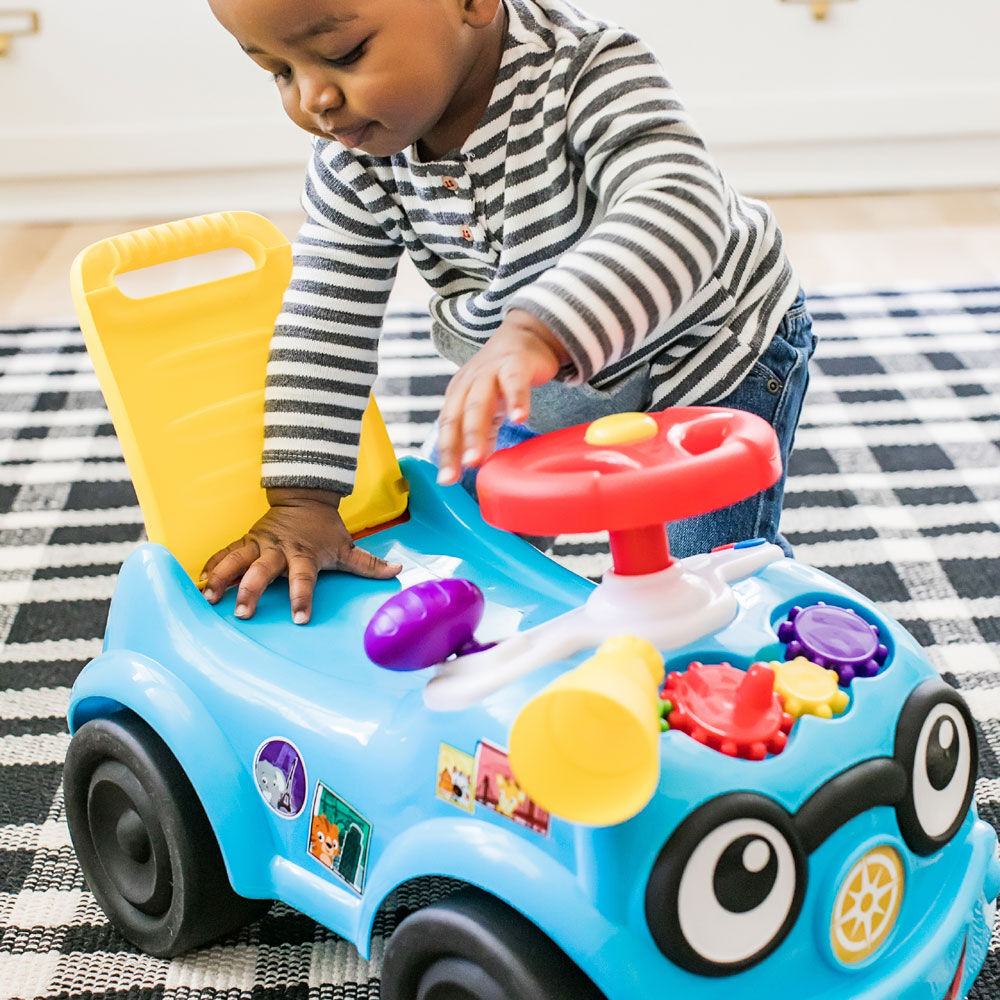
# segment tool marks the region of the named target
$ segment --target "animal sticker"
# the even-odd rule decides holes
[[[499,747],[481,740],[477,745],[475,760],[475,797],[477,802],[510,820],[543,835],[548,835],[550,826],[550,814],[533,802],[519,785],[511,769],[507,753]]]
[[[255,783],[264,801],[272,811],[283,818],[293,819],[301,813],[305,804],[307,783],[304,763],[298,750],[289,741],[275,737],[262,743],[255,754],[253,769]]]
[[[336,867],[338,858],[341,852],[339,826],[328,819],[325,813],[312,816],[310,831],[310,841],[309,852],[326,867],[333,871]]]
[[[439,747],[437,771],[436,797],[455,806],[470,814],[474,812],[475,802],[473,794],[474,782],[475,758],[471,755],[442,742]]]
[[[520,787],[515,779],[509,778],[502,774],[497,774],[495,779],[497,788],[497,799],[496,810],[509,819],[514,819],[514,812],[526,801],[526,794]]]
[[[364,817],[322,782],[317,782],[311,814],[308,852],[318,862],[358,893],[362,894],[367,870],[372,827]]]

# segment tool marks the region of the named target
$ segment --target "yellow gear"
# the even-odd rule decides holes
[[[835,671],[823,668],[802,655],[792,660],[783,662],[773,661],[769,663],[775,674],[775,691],[782,696],[784,711],[796,719],[804,715],[812,715],[827,719],[842,713],[849,703],[849,695],[838,686],[838,676]]]

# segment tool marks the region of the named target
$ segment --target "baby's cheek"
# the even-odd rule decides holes
[[[429,103],[433,101],[432,83],[422,75],[416,75],[402,82],[397,75],[384,75],[361,82],[358,86],[355,97],[359,106],[369,111],[372,118],[390,123],[400,123],[423,117]]]
[[[297,89],[290,87],[285,87],[281,93],[281,101],[283,109],[288,117],[298,126],[307,130],[311,128],[312,123],[306,120],[302,112],[299,102]]]

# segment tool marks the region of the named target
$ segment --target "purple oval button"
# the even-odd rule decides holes
[[[367,625],[364,637],[365,652],[374,663],[392,670],[412,670],[421,669],[443,661],[453,654],[480,648],[474,639],[473,632],[481,620],[485,606],[484,597],[479,587],[467,579],[453,578],[425,581],[404,589],[391,597],[376,611]]]

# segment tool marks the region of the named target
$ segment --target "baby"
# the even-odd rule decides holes
[[[434,450],[441,484],[461,483],[474,494],[475,469],[494,448],[610,413],[694,404],[728,405],[758,413],[774,425],[786,466],[808,379],[806,364],[815,344],[808,314],[769,207],[736,194],[715,165],[650,50],[628,31],[586,15],[562,0],[209,0],[214,14],[252,59],[273,76],[287,116],[316,138],[303,197],[307,218],[295,243],[293,275],[273,337],[267,375],[263,481],[271,508],[244,536],[210,558],[203,574],[205,596],[214,603],[241,574],[235,614],[249,618],[270,581],[287,573],[293,621],[307,623],[318,571],[334,568],[373,578],[390,578],[401,569],[354,546],[336,508],[353,487],[361,419],[377,369],[377,348],[384,310],[400,256],[405,249],[434,291],[432,338],[438,350],[460,366],[447,387]],[[671,551],[678,556],[759,535],[787,546],[778,531],[785,477],[775,487],[727,509],[670,526]]]

